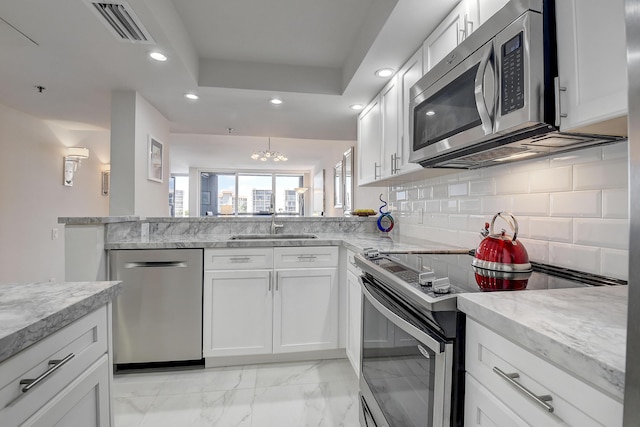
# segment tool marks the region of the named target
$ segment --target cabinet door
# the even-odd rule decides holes
[[[411,100],[410,91],[412,86],[422,77],[423,67],[423,54],[422,50],[418,50],[405,64],[398,73],[399,85],[400,122],[399,133],[399,149],[397,166],[402,173],[423,169],[417,164],[407,162],[412,151],[411,140],[411,115],[410,104]]]
[[[273,353],[280,353],[332,349],[338,348],[338,277],[336,268],[323,268],[319,269],[304,269],[276,270],[275,290],[274,294],[273,337]]]
[[[560,97],[562,117],[560,127],[562,131],[579,131],[597,133],[625,134],[626,130],[627,97],[626,44],[624,12],[624,0],[603,1],[597,0],[564,0],[556,2],[557,48],[559,80],[560,86],[565,88]],[[592,127],[595,123],[616,119],[610,124],[614,129]]]
[[[382,139],[382,127],[380,97],[376,97],[362,112],[359,116],[358,121],[358,139],[357,143],[358,151],[358,185],[370,183],[374,181],[379,177],[381,165],[380,164],[380,154]]]
[[[471,376],[471,375],[465,374],[465,404],[464,414],[465,426],[490,427],[507,427],[520,426],[524,427],[529,425],[520,418],[503,404],[502,402],[479,383]]]
[[[109,385],[109,369],[108,356],[105,354],[94,364],[58,394],[46,405],[24,423],[22,427],[46,427],[55,425],[57,427],[103,427],[111,425]]]
[[[268,354],[272,352],[272,270],[239,270],[237,271],[206,271],[204,275],[203,334],[203,357]]]
[[[464,25],[465,23],[466,4],[463,0],[459,5],[455,7],[452,11],[441,23],[427,38],[423,44],[423,51],[424,65],[423,74],[433,68],[438,62],[444,58],[464,39],[465,33]]]
[[[360,284],[356,275],[351,270],[347,270],[347,290],[346,294],[347,302],[347,337],[346,350],[347,356],[351,363],[358,378],[360,374],[361,352],[361,333],[362,311],[362,296]]]
[[[383,89],[380,95],[381,102],[382,122],[382,140],[381,177],[386,178],[396,173],[395,159],[399,154],[398,145],[399,113],[399,89],[397,75],[395,75]]]
[[[508,3],[508,0],[467,0],[469,4],[467,8],[470,20],[477,19],[477,25],[467,23],[467,38],[471,32],[478,28],[476,26],[482,25],[504,6]]]

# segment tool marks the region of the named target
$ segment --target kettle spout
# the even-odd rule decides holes
[[[484,228],[485,229],[481,229],[480,234],[481,238],[485,238],[490,234],[489,227],[490,229],[490,224],[487,222],[486,221]]]

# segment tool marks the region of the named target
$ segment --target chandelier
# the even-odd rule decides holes
[[[288,160],[287,156],[283,154],[276,151],[271,151],[270,144],[270,138],[269,136],[268,145],[268,149],[265,151],[260,151],[254,152],[251,156],[252,159],[261,161],[265,162],[271,160],[275,162],[286,161]]]

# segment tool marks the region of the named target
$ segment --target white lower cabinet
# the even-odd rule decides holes
[[[466,368],[465,425],[496,426],[530,425],[535,426],[578,426],[582,427],[597,426],[613,427],[622,425],[622,402],[604,393],[565,371],[471,319],[467,317],[465,362]]]
[[[204,270],[203,357],[260,355],[334,349],[338,349],[338,300],[337,247],[235,249],[209,249],[205,251],[205,259],[242,259],[242,263],[216,263],[217,270]],[[268,270],[264,260],[270,260]]]
[[[0,423],[3,427],[26,426],[97,426],[106,427],[111,425],[111,408],[110,404],[111,372],[109,355],[111,304],[108,304],[77,320],[6,360],[0,363]],[[20,383],[24,380],[39,379],[30,384]]]
[[[227,271],[206,271],[204,275],[204,287],[203,291],[204,301],[203,324],[203,357],[264,354],[272,352],[272,324],[273,302],[271,278],[273,274],[272,270],[231,270]]]

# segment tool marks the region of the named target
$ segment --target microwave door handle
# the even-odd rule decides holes
[[[486,105],[486,101],[484,95],[484,77],[491,58],[493,55],[493,44],[484,54],[481,60],[475,79],[475,91],[474,89],[476,105],[482,124],[483,132],[487,135],[493,132],[493,124],[492,117]]]

